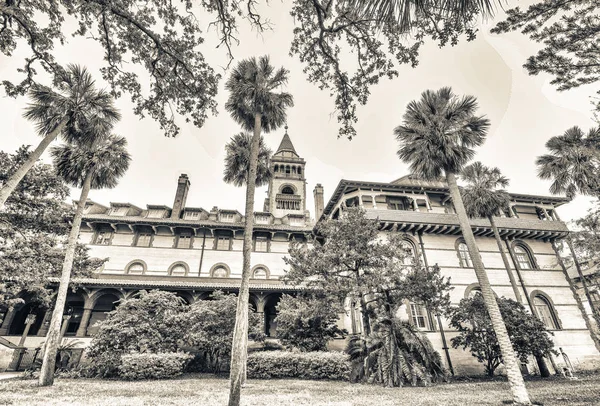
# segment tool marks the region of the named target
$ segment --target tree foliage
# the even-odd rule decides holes
[[[508,187],[509,181],[507,177],[503,176],[499,168],[495,167],[487,167],[478,161],[465,167],[459,177],[468,185],[460,190],[463,198],[467,215],[472,218],[486,218],[498,215],[498,211],[503,211],[509,207],[510,197],[504,188]]]
[[[595,84],[600,78],[599,46],[600,20],[600,6],[597,0],[541,0],[529,6],[525,11],[517,7],[506,11],[508,17],[492,29],[492,33],[502,33],[519,30],[536,42],[543,45],[536,55],[529,56],[524,66],[531,76],[541,73],[546,73],[554,76],[551,82],[560,92],[588,84]],[[600,101],[594,102],[596,112],[600,112]]]
[[[575,220],[577,230],[573,232],[573,241],[576,252],[580,262],[587,261],[590,266],[596,265],[600,265],[600,203],[596,203],[595,206],[588,210],[587,215]]]
[[[451,309],[449,313],[450,317],[450,326],[458,330],[459,335],[451,339],[453,348],[469,348],[472,354],[479,362],[484,364],[485,371],[489,376],[493,376],[495,371],[503,361],[499,345],[481,294],[477,293],[474,297],[462,299],[458,306]],[[499,298],[497,301],[512,344],[521,362],[527,362],[528,356],[545,357],[555,353],[553,349],[554,345],[550,337],[552,333],[548,331],[545,325],[535,316],[527,312],[522,304],[507,298]]]
[[[225,148],[226,154],[223,181],[227,183],[231,183],[239,187],[247,184],[248,175],[250,164],[250,153],[252,137],[249,133],[243,132],[234,135],[226,145]],[[272,176],[270,162],[272,151],[265,145],[264,138],[262,135],[260,139],[256,182],[256,186],[260,187],[268,183]]]
[[[206,60],[203,53],[206,38],[206,25],[216,33],[217,47],[221,47],[230,64],[234,57],[234,48],[242,42],[237,32],[243,23],[260,33],[273,29],[273,24],[257,10],[265,3],[255,0],[220,0],[165,2],[161,0],[138,1],[118,0],[79,0],[23,1],[5,0],[0,5],[0,52],[10,57],[25,54],[15,80],[6,79],[1,83],[8,95],[15,96],[24,94],[38,79],[42,70],[58,78],[65,69],[55,55],[57,47],[67,43],[74,36],[93,41],[102,47],[105,56],[101,71],[116,98],[128,93],[134,104],[135,114],[156,119],[167,136],[175,136],[179,131],[175,114],[181,115],[201,127],[210,113],[216,113],[216,95],[221,75],[215,71],[216,62]],[[290,13],[294,20],[290,53],[299,59],[310,82],[330,91],[340,125],[339,135],[351,138],[356,135],[357,106],[367,102],[372,88],[383,78],[398,77],[397,64],[417,65],[420,48],[428,38],[442,46],[457,43],[461,37],[471,40],[475,38],[477,17],[490,11],[488,0],[466,0],[455,2],[436,0],[415,3],[407,0],[386,9],[395,11],[390,19],[384,7],[370,7],[358,1],[332,0],[296,0],[290,4]],[[78,24],[70,33],[69,28],[74,21]],[[340,57],[351,52],[352,58]]]
[[[68,235],[73,214],[72,207],[64,201],[69,197],[69,189],[50,165],[38,163],[27,174],[7,201],[4,209],[0,214],[0,291],[0,306],[12,306],[21,302],[20,293],[25,292],[33,295],[31,300],[43,307],[49,306],[53,292],[49,287],[49,278],[60,276],[65,254],[64,247]],[[0,183],[4,183],[29,155],[28,147],[20,147],[15,154],[0,153]],[[86,277],[103,264],[104,260],[89,258],[88,248],[81,244],[77,244],[74,268],[76,277]]]
[[[284,294],[276,307],[278,312],[275,320],[277,324],[277,336],[284,346],[306,352],[311,351],[326,351],[328,342],[337,337],[343,337],[348,333],[337,326],[339,314],[343,309],[325,297],[314,294],[300,295],[296,297]]]
[[[217,291],[211,295],[210,300],[200,300],[191,305],[188,310],[182,316],[182,322],[188,325],[184,339],[185,345],[192,347],[195,351],[201,353],[204,365],[208,371],[218,373],[230,358],[232,346],[237,302],[236,296]],[[249,338],[256,341],[264,341],[264,333],[263,322],[258,314],[250,310],[249,315]]]

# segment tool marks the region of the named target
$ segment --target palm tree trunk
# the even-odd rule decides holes
[[[595,321],[598,329],[600,329],[600,316],[593,303],[586,280],[582,272],[580,264],[578,260],[572,243],[572,239],[569,234],[566,238],[567,244],[573,257],[573,259],[577,272],[582,284],[587,300],[589,304]]]
[[[0,210],[2,210],[7,200],[23,178],[35,164],[49,145],[49,144],[53,142],[62,131],[67,123],[67,118],[64,118],[54,130],[44,137],[36,148],[25,161],[6,182],[0,190]]]
[[[597,334],[593,324],[590,319],[588,314],[586,311],[577,289],[569,275],[567,269],[561,256],[559,250],[555,241],[552,241],[552,246],[555,253],[557,257],[557,260],[569,285],[570,289],[580,311],[590,335],[594,342],[597,350],[600,351],[600,338]]]
[[[60,343],[61,323],[64,311],[74,259],[77,242],[85,204],[91,187],[92,172],[90,171],[85,178],[69,236],[56,300],[46,340],[45,349],[39,379],[39,386],[51,386],[53,383],[57,350]]]
[[[504,362],[507,376],[511,389],[514,403],[522,405],[530,405],[531,403],[511,342],[488,278],[467,216],[454,173],[447,172],[446,176],[453,204],[457,214],[462,234],[471,257],[487,310],[490,316],[493,328],[496,334]]]
[[[236,320],[233,338],[230,369],[230,388],[228,406],[239,406],[242,386],[245,382],[248,336],[248,313],[250,269],[254,215],[254,202],[261,129],[261,114],[257,112],[255,116],[254,129],[250,154],[250,165],[248,173],[246,195],[245,222],[243,248],[243,268],[236,313]]]
[[[515,279],[505,252],[503,248],[502,242],[493,216],[489,216],[488,219],[490,222],[492,230],[503,261],[504,265],[509,277],[510,282],[514,292],[517,302],[522,303],[522,298],[518,288],[517,283]]]

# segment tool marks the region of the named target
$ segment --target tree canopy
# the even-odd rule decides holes
[[[0,305],[11,306],[22,301],[18,295],[24,291],[34,295],[33,300],[45,307],[49,305],[52,292],[48,285],[50,277],[56,277],[60,275],[65,254],[64,247],[69,231],[74,209],[66,201],[69,195],[69,189],[50,165],[38,163],[27,174],[7,201],[4,209],[0,214],[0,298]],[[76,248],[74,267],[75,275],[79,277],[86,276],[103,264],[104,260],[93,259],[88,256],[88,249],[79,243]],[[14,170],[27,158],[29,151],[27,147],[22,147],[14,154],[0,153],[0,183],[9,178]]]

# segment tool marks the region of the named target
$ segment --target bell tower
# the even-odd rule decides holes
[[[295,149],[288,134],[288,128],[286,124],[285,129],[285,133],[277,150],[272,157],[271,162],[272,177],[269,183],[268,196],[265,206],[265,211],[272,213],[274,217],[280,218],[290,214],[306,216],[306,192],[305,163],[304,159],[300,158]]]

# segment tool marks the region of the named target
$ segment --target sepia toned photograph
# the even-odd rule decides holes
[[[0,405],[23,406],[399,406],[527,405],[550,406],[600,405],[600,0],[0,0]]]

